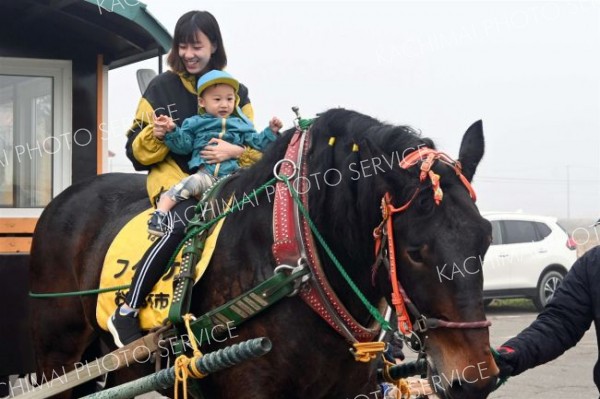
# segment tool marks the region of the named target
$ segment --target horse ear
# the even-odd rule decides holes
[[[470,181],[471,181],[475,173],[476,169],[484,154],[484,141],[482,121],[478,120],[469,127],[465,133],[462,140],[459,152],[459,161],[461,162],[463,175]]]

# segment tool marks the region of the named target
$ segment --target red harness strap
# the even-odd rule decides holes
[[[272,249],[277,265],[297,266],[301,263],[307,264],[311,271],[312,278],[304,285],[299,294],[302,299],[333,328],[350,342],[368,342],[373,340],[380,330],[378,323],[372,328],[363,326],[352,316],[339,299],[327,279],[318,256],[312,234],[306,220],[301,216],[287,187],[283,180],[276,183],[273,220],[274,243]],[[293,176],[290,180],[293,186],[299,194],[304,206],[308,208],[308,193],[307,164],[303,162],[310,145],[310,131],[303,132],[298,129],[290,142],[279,172],[289,176]],[[293,164],[298,166],[298,174],[293,173]]]

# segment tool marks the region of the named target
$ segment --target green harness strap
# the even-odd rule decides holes
[[[210,342],[211,337],[222,336],[227,333],[231,334],[231,329],[260,313],[285,297],[293,295],[298,288],[300,280],[311,272],[307,267],[295,268],[290,274],[283,272],[276,272],[273,276],[239,296],[220,306],[202,315],[190,323],[190,327],[199,345]],[[175,346],[182,353],[184,343],[180,340]],[[186,333],[185,328],[181,324],[177,327],[181,333]]]
[[[187,241],[183,249],[182,256],[182,260],[180,272],[174,279],[174,288],[173,297],[169,311],[168,319],[175,325],[180,325],[183,321],[182,316],[189,312],[191,301],[196,266],[202,255],[206,236],[206,229],[203,232]]]
[[[210,207],[210,201],[218,195],[224,183],[231,175],[219,180],[206,191],[195,209],[196,214],[189,223],[186,235],[183,242],[174,253],[167,268],[171,265],[180,249],[183,245],[182,263],[180,272],[176,278],[173,297],[168,318],[173,324],[181,328],[183,321],[183,315],[188,313],[190,307],[196,266],[202,255],[205,241],[209,231],[220,220],[232,213],[243,209],[244,205],[262,193],[269,186],[277,180],[273,178],[248,195],[241,201],[234,204],[224,212],[218,215],[211,211],[210,220],[205,220],[207,207]]]
[[[214,224],[213,222],[217,215],[212,214],[212,220],[205,220],[205,208],[210,201],[220,192],[224,182],[230,179],[231,174],[217,181],[205,191],[201,199],[195,208],[195,215],[190,223],[190,227],[197,226],[196,234],[192,235],[187,234],[183,242],[182,259],[180,271],[174,280],[174,288],[173,299],[169,311],[168,319],[175,325],[181,325],[183,321],[182,317],[189,312],[192,291],[195,280],[195,269],[197,264],[200,260],[203,252],[205,243],[209,230]],[[169,263],[169,267],[179,251],[179,247],[174,253]]]

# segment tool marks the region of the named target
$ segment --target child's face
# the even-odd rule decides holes
[[[199,105],[209,114],[224,118],[232,114],[234,110],[236,98],[234,88],[226,84],[219,84],[209,87],[204,90],[199,98]]]

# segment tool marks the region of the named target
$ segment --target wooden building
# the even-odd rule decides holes
[[[148,11],[142,2],[131,0],[1,0],[0,5],[0,301],[5,304],[0,309],[0,376],[31,371],[30,349],[27,322],[27,265],[32,233],[38,218],[49,201],[73,183],[106,170],[108,150],[98,127],[107,122],[107,83],[109,70],[157,56],[160,71],[160,56],[169,51],[172,38],[168,32]],[[61,238],[56,237],[58,246]]]

